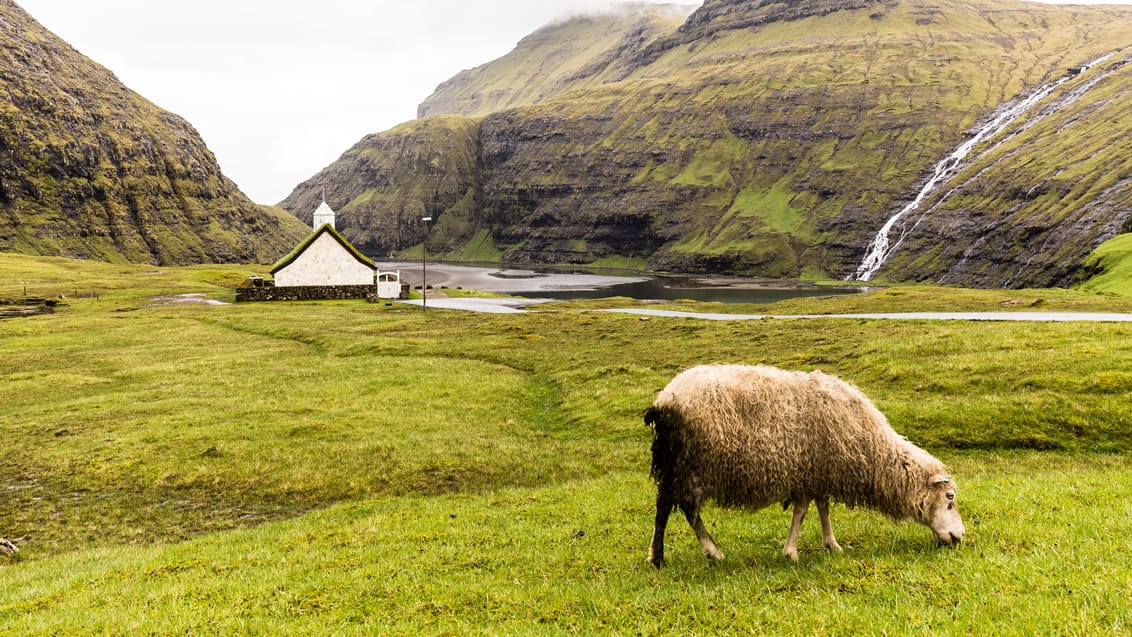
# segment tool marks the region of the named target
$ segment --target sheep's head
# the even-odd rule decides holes
[[[960,542],[966,533],[956,501],[957,492],[954,480],[946,474],[935,474],[930,477],[926,497],[920,508],[921,522],[930,527],[942,544],[951,544]]]

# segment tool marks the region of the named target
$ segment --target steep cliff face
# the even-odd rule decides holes
[[[181,118],[160,109],[125,87],[111,74],[44,29],[11,0],[0,0],[0,250],[103,260],[179,264],[206,262],[270,262],[287,252],[308,230],[292,217],[260,208],[247,199],[223,174],[195,130]]]
[[[853,274],[884,220],[915,196],[937,163],[1006,102],[1109,52],[1117,64],[1132,28],[1132,8],[1051,6],[1002,0],[802,0],[787,2],[709,0],[680,26],[602,66],[601,82],[559,83],[551,93],[531,103],[485,115],[464,138],[477,161],[458,170],[474,191],[475,213],[460,212],[460,219],[476,219],[475,242],[482,243],[486,232],[504,258],[527,262],[595,263],[613,256],[634,258],[656,270],[841,278]],[[1132,155],[1132,126],[1124,102],[1132,84],[1120,68],[1043,122],[1012,137],[954,185],[970,195],[950,198],[910,231],[879,276],[889,280],[940,280],[981,286],[1061,284],[1093,248],[1129,223],[1125,158]],[[448,241],[455,256],[465,238],[432,237]],[[1081,83],[1067,83],[1051,100],[1078,89]],[[311,189],[302,185],[290,201]],[[333,192],[335,180],[319,182]]]

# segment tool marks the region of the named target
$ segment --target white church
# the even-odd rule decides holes
[[[335,228],[335,213],[324,200],[313,215],[314,231],[289,254],[276,263],[270,271],[273,281],[252,276],[236,290],[237,302],[260,301],[301,301],[336,299],[368,299],[375,303],[379,299],[404,299],[409,297],[409,286],[401,281],[400,272],[380,272],[374,262],[359,251]]]
[[[359,251],[335,229],[335,213],[324,200],[313,216],[314,232],[293,251],[274,265],[271,271],[276,288],[301,287],[357,286],[374,286],[377,267],[375,263]]]

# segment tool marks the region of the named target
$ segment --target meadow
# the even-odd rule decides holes
[[[223,302],[255,267],[153,268],[0,255],[0,298],[66,296],[55,314],[0,321],[0,536],[16,541],[22,551],[0,559],[0,635],[291,634],[297,635],[754,634],[1126,634],[1132,630],[1132,539],[1125,530],[1132,515],[1132,324],[953,323],[828,319],[716,322],[641,317],[594,311],[633,300],[549,304],[523,315],[484,315],[355,302],[212,305],[174,303],[175,295],[198,292]],[[844,554],[825,553],[815,519],[806,522],[798,564],[780,556],[790,516],[774,508],[755,513],[708,508],[704,517],[728,559],[706,562],[682,519],[670,524],[667,568],[658,572],[645,562],[656,494],[647,474],[649,438],[640,414],[667,380],[687,366],[708,362],[763,363],[835,373],[865,390],[898,430],[948,463],[957,479],[968,538],[960,547],[940,549],[925,528],[837,505],[832,516]],[[758,313],[960,309],[1132,310],[1129,298],[1069,291],[979,292],[938,288],[894,288],[846,298],[818,298],[757,307]]]

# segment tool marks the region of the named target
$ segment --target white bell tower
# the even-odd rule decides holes
[[[335,229],[335,213],[324,200],[313,216],[313,227],[316,231],[324,225],[329,225]]]

